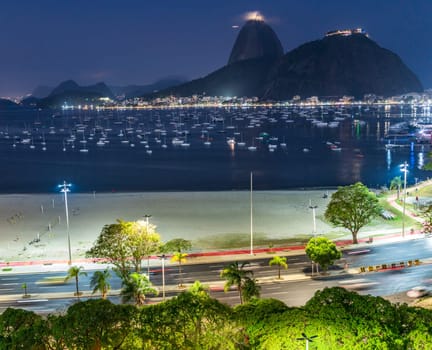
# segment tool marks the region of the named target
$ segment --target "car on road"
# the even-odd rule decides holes
[[[427,287],[423,286],[418,286],[414,287],[407,292],[407,296],[413,298],[419,298],[425,296],[429,294]]]
[[[347,251],[347,254],[350,255],[360,255],[367,254],[371,252],[371,249],[361,249],[359,250],[353,250]]]
[[[378,282],[371,281],[367,279],[362,278],[360,279],[351,279],[340,281],[339,284],[342,287],[349,290],[361,290],[370,288],[375,286],[378,285]]]

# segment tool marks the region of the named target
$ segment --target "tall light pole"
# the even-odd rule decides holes
[[[253,172],[251,172],[250,175],[250,255],[254,255],[253,248]]]
[[[402,237],[405,237],[405,216],[406,198],[406,194],[407,196],[406,190],[407,176],[408,168],[407,170],[408,165],[406,161],[401,165],[401,170],[404,174],[404,187],[403,206],[402,227]]]
[[[315,211],[318,206],[316,205],[312,205],[312,202],[310,198],[309,203],[309,209],[312,209],[313,223],[313,235],[315,239],[316,237],[316,218]],[[315,264],[312,260],[312,270],[311,274],[313,277],[314,269],[314,264]]]
[[[60,190],[64,195],[65,208],[66,218],[67,235],[68,245],[68,255],[69,259],[68,261],[68,265],[72,265],[71,246],[70,238],[69,225],[68,202],[67,201],[67,193],[71,191],[70,190],[71,184],[66,183],[64,180],[63,184],[57,186],[62,190]]]
[[[315,210],[316,210],[318,206],[316,205],[312,205],[311,199],[309,202],[309,209],[312,209],[313,221],[313,236],[316,237],[316,219]]]
[[[146,214],[143,216],[146,220],[146,232],[148,236],[149,230],[149,218],[153,216],[152,215]],[[149,261],[150,257],[148,254],[147,259],[147,266],[148,278],[150,281],[150,266]]]
[[[153,215],[146,214],[143,216],[146,220],[146,227],[148,231],[149,225],[149,218],[153,217],[151,216]]]
[[[158,257],[160,257],[162,262],[162,295],[164,301],[165,299],[165,253]]]

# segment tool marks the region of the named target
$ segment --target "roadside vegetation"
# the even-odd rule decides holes
[[[63,314],[43,317],[29,311],[10,308],[0,315],[0,349],[26,349],[30,350],[69,349],[128,349],[234,349],[303,349],[305,344],[301,334],[314,335],[313,349],[339,349],[343,350],[362,349],[406,349],[427,350],[432,342],[432,332],[429,327],[432,322],[432,311],[398,304],[392,304],[381,297],[365,296],[337,287],[320,290],[302,307],[288,307],[279,300],[252,298],[232,308],[212,298],[202,285],[197,284],[190,290],[184,291],[177,296],[158,304],[136,306],[131,304],[117,305],[105,299],[94,299],[75,303]]]

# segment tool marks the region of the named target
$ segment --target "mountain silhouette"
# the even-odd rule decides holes
[[[262,99],[285,100],[297,95],[306,98],[311,96],[330,97],[353,96],[360,99],[366,94],[374,94],[386,97],[411,92],[423,92],[422,84],[416,76],[395,53],[381,47],[367,36],[362,30],[349,30],[326,36],[321,39],[306,43],[281,56],[282,47],[278,38],[271,28],[262,21],[247,21],[241,30],[235,42],[227,65],[206,76],[146,97],[150,98],[170,95],[185,96],[196,94],[204,94],[218,96],[258,97]]]
[[[383,48],[363,34],[353,34],[351,35],[334,35],[302,45],[283,56],[281,60],[268,77],[268,83],[263,97],[279,100],[292,98],[295,94],[303,97],[314,96],[337,96],[348,95],[360,98],[369,93],[384,96],[392,96],[410,92],[419,92],[424,90],[417,77],[402,61],[395,53]]]
[[[262,57],[277,58],[283,56],[283,48],[279,39],[271,27],[262,20],[248,20],[240,31],[234,44],[228,61],[228,65],[244,60],[261,58]]]
[[[22,103],[24,106],[45,108],[46,107],[58,107],[66,103],[70,105],[84,104],[88,104],[96,102],[103,97],[114,99],[114,95],[105,83],[101,82],[93,85],[85,86],[81,86],[72,80],[68,80],[61,83],[51,91],[51,93],[45,98],[38,99],[32,96],[23,100]]]

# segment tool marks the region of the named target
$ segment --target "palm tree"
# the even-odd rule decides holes
[[[122,297],[122,302],[125,303],[133,300],[136,305],[143,305],[145,302],[146,294],[151,293],[156,295],[158,294],[157,290],[153,288],[151,283],[146,275],[135,272],[133,272],[126,277],[123,282],[122,288],[120,294]]]
[[[24,291],[24,293],[23,298],[29,298],[30,296],[27,292],[27,283],[23,283],[22,286],[21,286]]]
[[[399,176],[392,178],[390,185],[390,190],[397,190],[397,200],[399,200],[400,194],[400,190],[402,186],[402,180],[400,176]]]
[[[178,262],[179,278],[179,287],[183,287],[182,266],[182,263],[184,263],[186,262],[186,258],[188,255],[187,253],[177,252],[175,252],[172,257],[171,260],[173,262]]]
[[[278,279],[281,279],[281,267],[282,267],[287,270],[288,266],[286,262],[286,257],[282,257],[276,256],[271,260],[269,262],[269,266],[277,265],[278,267]]]
[[[193,285],[189,287],[188,292],[197,296],[208,296],[209,286],[207,285],[202,284],[199,280],[196,280]]]
[[[255,278],[251,278],[247,277],[244,281],[242,289],[242,295],[244,302],[248,302],[252,299],[254,298],[258,298],[260,295],[260,291],[261,287],[257,284],[257,280]]]
[[[166,252],[173,252],[173,255],[171,259],[174,262],[178,262],[179,266],[179,287],[183,287],[182,270],[181,264],[186,262],[186,257],[189,255],[183,252],[189,250],[193,247],[192,246],[191,241],[180,238],[176,238],[169,241],[163,246],[162,245],[161,251]]]
[[[103,270],[105,271],[95,271],[91,279],[90,283],[90,287],[93,288],[92,294],[96,293],[98,290],[101,294],[103,299],[105,299],[109,290],[111,289],[111,284],[110,286],[109,280],[111,277],[111,275],[108,269]]]
[[[75,278],[76,292],[75,294],[79,300],[80,293],[79,290],[79,276],[87,276],[87,272],[81,270],[85,269],[81,266],[80,267],[76,266],[71,266],[73,267],[70,267],[67,273],[67,275],[65,279],[65,282],[72,278]]]
[[[220,277],[226,280],[224,288],[225,292],[228,291],[231,286],[236,286],[239,293],[240,301],[241,305],[243,302],[243,289],[245,281],[249,279],[253,276],[253,271],[249,270],[245,270],[244,267],[250,263],[248,262],[243,262],[240,266],[238,262],[233,262],[224,268],[221,272]]]

